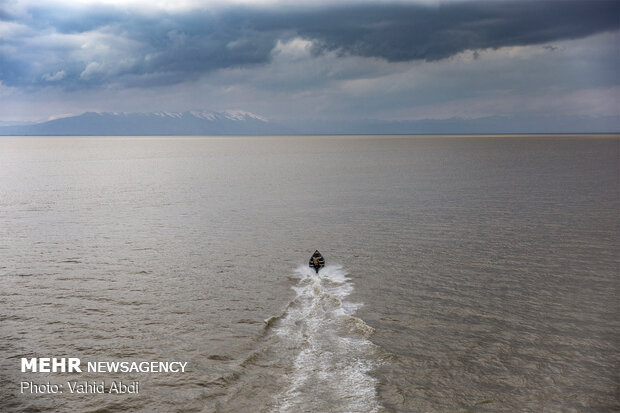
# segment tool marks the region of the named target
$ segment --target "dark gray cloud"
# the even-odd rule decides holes
[[[103,6],[34,7],[19,15],[12,15],[9,10],[0,11],[0,18],[10,26],[0,45],[0,80],[4,85],[36,88],[48,85],[61,85],[68,89],[110,84],[129,86],[146,86],[177,83],[196,78],[207,72],[223,68],[244,67],[269,63],[276,43],[297,37],[312,40],[314,54],[329,52],[379,58],[392,62],[444,59],[463,51],[537,44],[584,37],[605,31],[617,30],[620,26],[620,2],[614,0],[566,1],[509,1],[500,1],[447,3],[434,7],[417,4],[360,4],[326,7],[227,7],[211,11],[195,10],[182,13],[155,12],[144,14]]]
[[[381,57],[391,61],[401,61],[421,59],[434,60],[445,58],[468,49],[498,48],[506,46],[529,45],[583,37],[602,31],[617,29],[620,25],[620,1],[554,1],[517,1],[449,3],[435,8],[420,6],[394,5],[390,7],[366,5],[353,10],[346,8],[333,9],[327,16],[318,11],[308,15],[294,17],[300,20],[290,27],[305,36],[321,40],[326,49],[341,49],[350,53],[364,56]]]

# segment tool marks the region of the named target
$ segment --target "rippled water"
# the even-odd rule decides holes
[[[618,411],[619,401],[620,288],[619,273],[620,140],[617,136],[437,137],[359,137],[155,138],[0,138],[0,411],[170,411],[269,412]],[[181,374],[29,374],[19,372],[20,357],[70,356],[90,360],[187,360],[188,372]],[[19,381],[56,382],[75,380],[140,380],[139,395],[19,395]],[[329,265],[317,275],[302,266],[317,247]]]

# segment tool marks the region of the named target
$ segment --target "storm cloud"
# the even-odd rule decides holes
[[[59,4],[52,6],[29,6],[18,12],[5,5],[0,12],[0,81],[4,86],[34,89],[50,86],[59,86],[71,90],[101,86],[146,87],[181,83],[220,69],[257,67],[271,62],[279,45],[300,38],[314,57],[333,52],[339,56],[355,56],[380,59],[389,62],[438,61],[468,50],[496,49],[508,46],[525,46],[581,38],[603,32],[619,30],[620,1],[508,1],[448,2],[433,6],[419,3],[368,4],[355,3],[344,6],[220,6],[210,9],[200,8],[175,12],[158,10],[146,12],[125,8],[99,5],[72,6]]]

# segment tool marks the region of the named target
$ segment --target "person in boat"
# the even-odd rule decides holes
[[[315,250],[309,261],[309,267],[313,268],[318,275],[319,270],[325,266],[325,261],[323,257],[318,250]]]

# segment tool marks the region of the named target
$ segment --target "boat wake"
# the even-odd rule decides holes
[[[378,365],[377,348],[369,339],[374,330],[354,315],[361,305],[345,300],[354,288],[342,267],[333,265],[324,267],[318,274],[308,267],[298,267],[294,276],[300,280],[294,288],[297,295],[281,318],[272,323],[273,332],[287,349],[296,352],[293,364],[287,374],[287,386],[276,398],[276,411],[284,412],[311,411],[376,412],[380,408],[376,395],[376,380],[368,373]]]
[[[227,374],[207,383],[211,390],[206,396],[215,410],[222,413],[235,412],[301,412],[305,411],[330,412],[378,412],[381,407],[377,398],[376,379],[369,374],[381,364],[383,352],[369,340],[374,330],[354,315],[362,304],[346,301],[354,288],[343,267],[331,265],[321,269],[317,275],[310,267],[298,267],[293,274],[296,284],[292,287],[297,294],[281,315],[266,319],[264,333],[260,338],[254,351]]]

